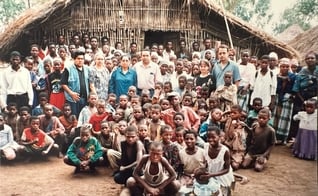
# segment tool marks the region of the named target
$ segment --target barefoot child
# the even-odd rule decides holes
[[[305,111],[297,112],[299,113],[294,116],[294,120],[298,120],[300,121],[299,128],[297,135],[296,140],[294,144],[293,151],[294,156],[298,157],[299,158],[313,160],[317,160],[317,101],[314,99],[310,99],[305,102]]]
[[[178,191],[180,187],[179,183],[176,179],[176,173],[172,167],[169,163],[163,156],[163,145],[159,142],[153,142],[150,147],[150,154],[143,156],[139,163],[137,165],[133,173],[133,177],[130,177],[127,182],[127,185],[133,195],[141,195],[143,191],[147,195],[175,195]],[[140,176],[140,173],[143,173],[143,176]],[[142,191],[140,191],[140,187]]]
[[[254,168],[257,172],[263,171],[265,165],[269,158],[271,151],[273,148],[275,144],[276,139],[275,136],[275,131],[272,127],[268,125],[268,122],[270,117],[270,113],[269,109],[263,109],[259,111],[258,117],[258,121],[252,129],[252,131],[248,136],[247,141],[251,141],[247,143],[247,152],[244,158],[244,160],[242,164],[243,168],[248,168],[252,163]]]
[[[138,140],[137,133],[137,128],[134,126],[130,126],[126,128],[125,137],[126,135],[126,140],[121,142],[120,144],[121,148],[121,161],[120,159],[121,164],[119,170],[114,176],[114,181],[118,184],[126,184],[127,179],[132,176],[134,168],[136,167],[137,163],[139,163],[142,157],[142,154],[144,150],[143,144]]]
[[[149,122],[148,128],[150,139],[153,141],[159,141],[161,140],[160,135],[160,131],[161,125],[164,125],[164,122],[160,119],[161,111],[162,111],[160,106],[159,104],[155,104],[151,106],[151,109],[150,114],[151,120]]]
[[[138,128],[138,136],[139,140],[143,143],[145,149],[145,153],[143,154],[149,154],[149,150],[151,142],[152,142],[149,137],[148,134],[147,125],[139,125]]]
[[[60,122],[61,122],[65,129],[66,140],[66,144],[63,150],[63,152],[66,152],[67,149],[71,144],[74,138],[73,134],[71,134],[71,131],[75,129],[77,126],[77,120],[75,115],[72,115],[71,107],[70,104],[66,103],[65,103],[62,109],[62,116],[59,117]]]
[[[196,176],[196,179],[199,179],[201,181],[209,181],[208,184],[210,188],[214,187],[211,191],[215,191],[215,180],[221,185],[222,195],[231,195],[231,187],[234,180],[233,172],[231,167],[231,163],[230,152],[228,148],[220,143],[220,134],[221,132],[219,128],[214,126],[215,127],[209,127],[207,134],[208,143],[205,144],[204,149],[204,153],[207,163],[207,171],[204,175]],[[196,185],[196,181],[194,185],[195,187],[195,191],[196,193],[196,188],[201,186]],[[197,182],[200,184],[202,182]]]
[[[68,165],[75,166],[76,168],[74,172],[74,174],[78,173],[81,171],[86,171],[95,172],[95,168],[98,162],[102,156],[103,152],[100,144],[96,138],[91,136],[91,132],[90,127],[86,126],[82,126],[80,130],[80,137],[75,138],[73,142],[69,148],[68,149],[65,157],[64,158],[64,163]]]

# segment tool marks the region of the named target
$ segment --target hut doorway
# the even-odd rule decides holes
[[[144,46],[150,46],[150,48],[153,43],[161,44],[165,45],[167,41],[172,41],[173,45],[173,50],[176,51],[179,49],[179,44],[180,34],[179,32],[175,32],[167,31],[169,32],[161,31],[146,31],[145,33]]]

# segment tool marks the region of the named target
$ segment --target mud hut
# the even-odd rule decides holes
[[[292,48],[286,44],[259,30],[254,28],[247,23],[228,13],[223,13],[222,9],[210,0],[95,0],[49,0],[46,4],[27,10],[16,20],[7,27],[5,31],[0,37],[0,59],[4,59],[9,52],[15,49],[20,51],[24,54],[28,54],[29,50],[28,46],[33,43],[40,43],[45,35],[50,41],[56,42],[58,34],[64,34],[68,43],[74,33],[88,33],[93,36],[101,37],[105,36],[109,38],[111,46],[117,41],[121,41],[126,49],[129,49],[129,44],[133,41],[137,43],[139,49],[154,42],[159,43],[164,43],[167,41],[173,41],[175,50],[178,50],[178,41],[184,39],[190,48],[192,41],[202,41],[205,37],[209,37],[213,40],[220,40],[224,43],[228,43],[228,38],[224,18],[225,14],[228,20],[234,45],[237,51],[248,48],[252,51],[254,55],[260,55],[275,51],[281,56],[297,56],[297,52]]]

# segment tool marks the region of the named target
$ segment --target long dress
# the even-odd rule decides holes
[[[308,159],[317,160],[317,108],[313,114],[307,114],[307,113],[303,111],[299,112],[294,116],[294,120],[300,120],[299,128],[293,148],[293,152],[294,156],[305,159]]]

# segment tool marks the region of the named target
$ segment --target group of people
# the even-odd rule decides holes
[[[114,48],[109,45],[107,37],[101,38],[103,48],[99,48],[98,37],[84,37],[81,44],[79,35],[74,35],[72,44],[66,46],[64,36],[59,36],[58,44],[48,44],[47,51],[35,44],[31,45],[30,56],[24,57],[17,51],[11,52],[9,66],[1,72],[0,95],[0,139],[1,159],[14,160],[17,154],[24,158],[43,156],[54,153],[67,164],[75,167],[74,173],[85,171],[95,172],[98,165],[109,165],[114,171],[114,181],[119,184],[125,184],[132,195],[172,195],[178,192],[188,193],[192,192],[197,195],[230,195],[235,179],[246,183],[246,177],[233,172],[238,169],[252,167],[257,171],[262,171],[267,163],[274,145],[292,142],[293,155],[299,158],[317,160],[317,81],[318,73],[317,54],[309,51],[305,57],[306,66],[300,66],[297,60],[285,58],[278,59],[277,53],[272,52],[259,58],[250,56],[250,52],[244,49],[236,62],[235,51],[218,42],[213,49],[210,37],[204,40],[204,50],[200,50],[198,42],[193,43],[193,51],[187,51],[185,40],[180,41],[180,51],[174,53],[171,40],[165,46],[155,43],[139,52],[137,50],[137,43],[131,43],[129,51],[124,53],[121,42],[117,42]]]

